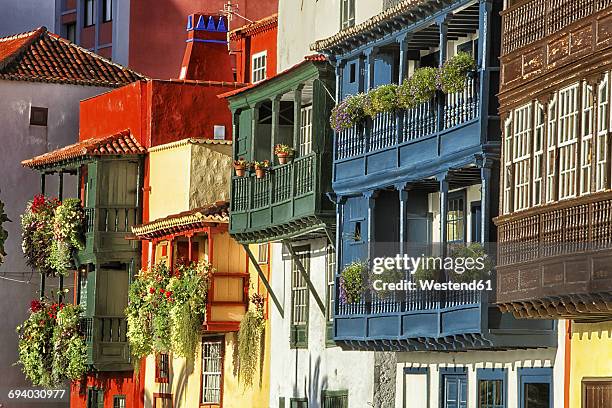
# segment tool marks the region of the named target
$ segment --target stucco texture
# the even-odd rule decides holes
[[[149,219],[153,220],[210,204],[216,201],[229,199],[229,179],[231,172],[231,145],[198,144],[189,142],[180,142],[158,147],[150,152],[150,181],[149,204]]]
[[[570,375],[570,407],[580,407],[582,404],[582,383],[583,379],[607,378],[612,378],[612,322],[603,322],[601,323],[573,323],[571,327],[571,352]]]

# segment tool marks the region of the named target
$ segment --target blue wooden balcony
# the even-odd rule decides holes
[[[430,100],[412,109],[380,114],[336,135],[334,158],[333,189],[340,194],[402,182],[408,182],[426,178],[451,168],[459,168],[470,164],[480,155],[495,153],[499,144],[488,140],[491,136],[497,137],[494,129],[489,133],[489,117],[483,117],[481,106],[480,72],[477,72],[467,78],[465,88],[462,92],[446,95],[440,93]]]
[[[531,324],[502,315],[496,307],[491,307],[488,292],[482,291],[457,291],[449,292],[420,290],[401,293],[396,292],[383,299],[373,293],[367,294],[361,302],[353,304],[346,304],[340,295],[334,321],[334,340],[345,348],[371,350],[424,351],[428,350],[443,351],[454,351],[484,349],[501,349],[521,347],[543,347],[556,346],[555,327],[553,322],[546,320]]]

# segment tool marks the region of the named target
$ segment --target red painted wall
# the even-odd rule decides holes
[[[274,76],[277,72],[277,25],[268,28],[263,31],[248,35],[239,34],[232,37],[231,44],[232,51],[236,58],[236,75],[237,81],[247,83],[252,82],[251,73],[252,55],[263,51],[267,51],[267,59],[266,74],[267,78]]]
[[[130,3],[129,66],[135,70],[151,77],[164,79],[178,77],[185,48],[187,16],[194,13],[203,12],[218,13],[223,7],[227,0],[176,0],[155,2],[155,7],[151,7],[151,2],[146,0],[132,0]],[[257,20],[277,12],[278,0],[234,0],[233,4],[238,4],[238,13],[252,20]],[[230,30],[241,26],[248,22],[236,17],[229,25]]]
[[[104,408],[113,408],[113,395],[126,395],[126,407],[133,408],[142,408],[144,405],[144,382],[145,366],[144,359],[141,363],[138,375],[132,371],[128,372],[101,372],[96,375],[88,375],[85,380],[71,383],[70,394],[70,407],[80,407],[85,408],[87,405],[87,387],[94,387],[104,389]]]

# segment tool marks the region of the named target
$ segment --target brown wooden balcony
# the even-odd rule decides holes
[[[518,318],[570,318],[579,320],[612,318],[612,191],[582,197],[539,207],[497,218],[498,236],[497,301],[503,311],[513,313]]]

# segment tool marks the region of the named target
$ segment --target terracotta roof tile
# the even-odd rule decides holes
[[[0,79],[42,82],[64,83],[93,86],[115,87],[122,86],[140,79],[147,79],[143,75],[108,60],[47,31],[46,27],[41,27],[33,31],[0,38]]]
[[[50,166],[61,162],[79,159],[83,158],[107,155],[136,155],[146,153],[146,149],[140,145],[136,139],[131,134],[129,130],[125,130],[116,134],[110,136],[99,138],[94,138],[78,142],[27,160],[22,161],[22,166],[33,168],[38,168]]]
[[[208,226],[212,223],[227,223],[229,219],[229,202],[225,201],[217,201],[215,203],[158,219],[142,225],[132,227],[132,232],[140,239],[151,239],[160,238],[164,236],[188,231]]]
[[[229,36],[230,40],[235,40],[241,37],[248,36],[262,32],[270,29],[278,25],[278,14],[274,14],[243,26],[234,30],[230,31]]]
[[[321,51],[326,50],[341,43],[346,40],[356,36],[367,32],[378,25],[383,22],[392,20],[402,15],[409,14],[418,7],[428,3],[433,3],[435,7],[439,2],[441,8],[443,3],[438,0],[402,0],[396,5],[389,8],[358,25],[344,29],[334,35],[324,39],[319,40],[313,43],[310,48],[313,51]],[[421,18],[415,15],[409,19],[415,21]]]

